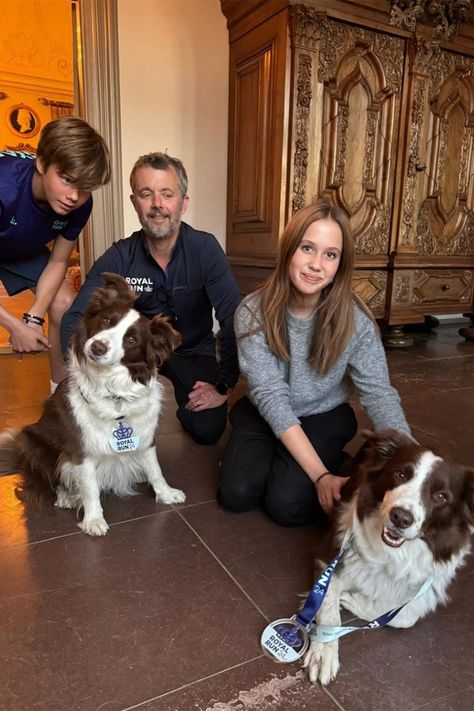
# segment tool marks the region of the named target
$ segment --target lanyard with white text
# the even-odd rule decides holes
[[[378,629],[388,624],[406,605],[420,597],[428,590],[434,580],[431,578],[425,581],[414,597],[402,605],[385,613],[373,620],[362,626],[328,626],[315,623],[311,626],[310,637],[312,641],[325,643],[337,639],[342,636],[357,631],[373,629]]]

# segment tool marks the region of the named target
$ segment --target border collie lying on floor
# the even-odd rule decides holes
[[[84,516],[80,526],[84,533],[96,536],[105,535],[108,529],[100,502],[100,492],[107,491],[125,495],[133,493],[133,483],[146,480],[153,486],[157,501],[168,504],[185,502],[184,492],[167,486],[158,461],[155,446],[155,438],[162,401],[162,386],[157,378],[157,370],[179,343],[180,337],[164,316],[156,316],[149,321],[132,308],[136,296],[122,277],[114,274],[104,274],[105,287],[94,290],[83,319],[71,342],[67,377],[52,396],[46,400],[41,418],[34,424],[24,427],[21,431],[7,430],[0,434],[0,474],[19,472],[23,477],[16,491],[20,499],[41,501],[56,494],[56,505],[62,508],[83,508]]]
[[[369,621],[411,600],[388,624],[394,627],[410,627],[442,603],[448,602],[447,589],[470,549],[470,536],[474,522],[474,470],[450,463],[402,434],[392,430],[363,433],[367,440],[352,462],[354,475],[343,490],[345,502],[336,513],[337,539],[339,546],[347,533],[353,537],[337,567],[316,618],[317,625],[341,626],[340,605],[361,619]],[[339,668],[338,641],[318,642],[313,639],[304,661],[311,681],[327,684],[336,677]],[[424,582],[433,579],[430,588],[416,600],[412,600]]]

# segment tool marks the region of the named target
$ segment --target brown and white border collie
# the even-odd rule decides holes
[[[155,446],[155,438],[162,401],[162,386],[157,377],[157,370],[180,341],[180,336],[163,316],[156,316],[149,321],[132,308],[136,296],[122,277],[114,274],[104,274],[105,287],[94,291],[86,310],[85,315],[71,341],[67,376],[53,395],[46,400],[41,418],[34,424],[24,427],[21,431],[7,430],[0,434],[0,474],[18,472],[23,476],[16,492],[21,499],[41,501],[49,497],[56,497],[55,505],[62,508],[84,508],[83,520],[79,525],[83,532],[95,536],[105,535],[108,529],[100,502],[100,492],[106,491],[124,495],[133,493],[133,483],[147,480],[154,489],[156,501],[168,504],[185,502],[184,492],[167,486],[158,461]]]
[[[336,569],[316,619],[319,625],[341,626],[340,605],[361,619],[370,621],[412,599],[426,580],[433,578],[432,585],[425,594],[407,604],[389,624],[394,627],[407,628],[448,600],[447,588],[470,550],[470,536],[474,522],[474,470],[450,463],[405,435],[393,430],[384,430],[377,432],[363,432],[366,441],[352,463],[353,476],[343,491],[345,500],[336,514],[336,542],[339,547],[347,533],[352,534],[352,541]],[[325,685],[335,678],[339,668],[338,640],[321,643],[313,640],[304,660],[311,681]]]

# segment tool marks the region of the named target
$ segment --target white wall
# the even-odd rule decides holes
[[[188,173],[190,203],[184,219],[193,226],[213,233],[225,245],[226,186],[227,174],[228,38],[225,18],[221,11],[219,0],[118,0],[120,72],[120,84],[125,237],[140,226],[128,196],[130,192],[128,176],[137,157],[151,151],[165,151],[182,160]]]

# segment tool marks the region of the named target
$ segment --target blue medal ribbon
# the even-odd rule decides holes
[[[319,625],[313,621],[322,604],[336,567],[348,549],[352,538],[346,534],[339,552],[326,568],[316,581],[309,593],[301,612],[294,617],[301,625],[310,630],[311,639],[320,642],[328,642],[355,631],[374,629],[378,629],[386,625],[408,604],[426,593],[433,581],[432,577],[425,581],[414,597],[398,607],[392,609],[373,620],[360,627],[350,626],[331,626]]]
[[[340,560],[346,552],[351,537],[346,536],[344,540],[340,551],[321,574],[314,584],[309,593],[302,609],[296,616],[296,620],[305,627],[309,628],[322,604],[334,572]]]
[[[285,618],[274,622],[267,626],[261,636],[262,649],[281,662],[291,662],[301,657],[306,650],[309,642],[308,633],[312,641],[326,643],[353,632],[380,628],[388,624],[406,605],[415,600],[427,591],[433,582],[432,578],[425,581],[415,596],[402,605],[389,611],[360,627],[350,626],[336,626],[318,625],[314,620],[323,602],[336,567],[348,549],[352,537],[347,532],[339,552],[321,574],[314,584],[309,593],[301,611],[291,618]]]
[[[415,596],[402,605],[387,612],[362,626],[333,626],[319,625],[315,623],[311,626],[310,636],[313,641],[325,643],[336,639],[347,634],[358,631],[374,629],[378,629],[388,624],[406,605],[420,597],[428,590],[434,580],[431,578],[425,581]]]

